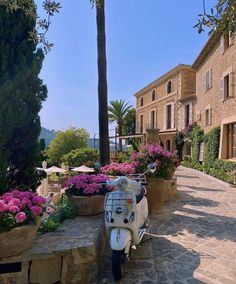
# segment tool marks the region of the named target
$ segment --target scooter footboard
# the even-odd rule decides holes
[[[125,249],[127,245],[130,245],[131,243],[132,237],[131,239],[131,234],[130,230],[129,230],[125,228],[114,228],[111,230],[110,239],[110,245],[113,250],[115,250],[119,251]]]

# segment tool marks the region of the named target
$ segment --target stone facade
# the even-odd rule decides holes
[[[215,127],[220,126],[221,131],[219,159],[236,159],[236,41],[235,36],[231,34],[225,34],[221,35],[215,32],[209,39],[196,59],[192,66],[180,64],[135,94],[136,100],[136,133],[143,133],[146,138],[146,143],[162,143],[167,149],[171,151],[175,149],[175,138],[176,132],[182,130],[195,121],[206,133]],[[168,91],[168,84],[171,84],[171,92]],[[149,129],[156,130],[156,135],[152,130],[151,135]],[[190,153],[189,148],[186,153]]]
[[[221,126],[221,137],[219,158],[227,159],[229,158],[236,157],[236,148],[234,155],[230,149],[234,145],[236,146],[236,132],[234,133],[235,137],[233,137],[229,138],[228,129],[228,125],[236,123],[236,90],[235,86],[236,74],[236,48],[235,37],[230,34],[221,35],[213,34],[208,41],[195,61],[192,66],[196,71],[196,100],[194,120],[201,126],[205,133],[217,126]]]
[[[196,77],[195,72],[189,65],[180,64],[135,94],[136,100],[136,133],[145,133],[147,138],[146,143],[161,143],[168,149],[172,151],[175,150],[175,140],[176,132],[186,127],[185,114],[186,105],[189,105],[188,112],[188,123],[191,123],[193,118],[193,102],[195,97]]]

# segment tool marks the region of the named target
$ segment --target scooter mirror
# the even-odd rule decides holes
[[[153,173],[156,171],[156,164],[154,163],[152,163],[147,166],[147,171]]]

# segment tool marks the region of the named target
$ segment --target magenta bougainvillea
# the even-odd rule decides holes
[[[3,194],[0,198],[0,231],[7,231],[13,228],[24,225],[31,224],[36,224],[37,217],[41,216],[43,212],[43,207],[45,203],[45,198],[42,197],[30,191],[25,191],[25,192],[15,189],[11,191]]]
[[[110,189],[112,188],[106,185],[106,181],[109,180],[107,176],[103,174],[95,175],[87,175],[81,174],[71,178],[66,182],[64,186],[66,187],[66,194],[70,195],[81,196],[103,195],[105,195],[108,191],[112,190]]]
[[[135,162],[136,164],[136,172],[144,172],[147,168],[148,164],[152,163],[156,163],[157,168],[156,172],[153,174],[148,174],[152,176],[167,178],[172,176],[174,171],[174,161],[176,158],[176,152],[172,153],[168,151],[161,146],[159,145],[155,145],[149,144],[143,147],[142,147],[140,151],[138,152],[133,152],[131,155],[131,161]]]
[[[102,173],[109,175],[118,176],[120,176],[128,174],[134,174],[135,172],[136,163],[134,162],[130,163],[113,163],[109,165],[107,165],[101,168]]]

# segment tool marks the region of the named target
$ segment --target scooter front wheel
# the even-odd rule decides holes
[[[113,250],[112,255],[112,270],[113,276],[115,280],[115,281],[119,281],[123,276],[124,275],[125,261],[126,260],[124,250],[119,251]]]

